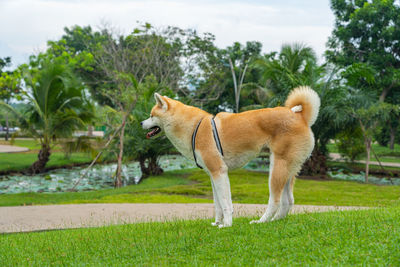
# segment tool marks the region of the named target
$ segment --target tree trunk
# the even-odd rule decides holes
[[[124,132],[126,124],[126,117],[124,117],[120,134],[119,147],[119,152],[117,166],[115,182],[114,186],[116,187],[114,188],[119,188],[123,186],[121,177],[122,169],[123,150],[124,138]]]
[[[141,179],[147,178],[150,174],[148,169],[145,164],[145,160],[147,159],[144,158],[140,158],[139,161],[140,166],[142,174],[141,177]]]
[[[34,174],[40,173],[43,172],[51,154],[50,151],[50,147],[46,144],[42,144],[41,150],[39,152],[37,161],[33,163],[29,169],[29,173]]]
[[[94,126],[90,125],[88,127],[88,137],[93,137]]]
[[[159,166],[157,161],[157,157],[150,157],[152,158],[148,158],[148,163],[146,167],[145,161],[146,163],[146,158],[140,158],[139,161],[140,166],[142,174],[141,179],[141,180],[146,178],[150,176],[151,175],[160,175],[163,173],[163,169]]]
[[[366,162],[365,177],[365,183],[368,183],[369,169],[370,156],[371,146],[372,139],[371,138],[367,138],[365,141],[367,156]]]
[[[391,150],[395,150],[394,149],[395,140],[396,128],[391,125],[390,126],[390,137],[389,146]]]
[[[327,171],[326,158],[326,157],[318,148],[316,144],[310,158],[304,163],[301,171],[301,175],[325,175]]]
[[[381,102],[384,102],[386,97],[390,90],[393,86],[395,84],[393,84],[389,86],[385,88],[384,88],[379,98],[380,103]]]
[[[5,122],[6,130],[5,137],[5,141],[8,141],[9,135],[9,121],[8,114],[6,111],[5,116]]]
[[[148,165],[149,171],[151,175],[161,175],[163,173],[163,169],[159,166],[157,161],[157,157],[153,157],[149,159],[149,163]]]

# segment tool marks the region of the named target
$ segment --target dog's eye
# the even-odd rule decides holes
[[[151,118],[154,116],[151,114],[150,117]]]

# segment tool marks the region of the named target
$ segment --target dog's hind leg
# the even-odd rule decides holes
[[[258,220],[252,221],[249,223],[259,223],[271,221],[277,212],[281,207],[281,199],[285,186],[289,179],[288,163],[284,158],[280,157],[275,157],[272,152],[270,159],[270,168],[269,185],[270,193],[268,205],[267,209],[263,216]]]
[[[223,212],[217,196],[216,188],[215,187],[213,178],[211,176],[211,183],[212,187],[213,195],[215,210],[215,222],[212,223],[213,226],[217,226],[221,224],[222,224],[223,214]]]
[[[294,205],[293,186],[295,178],[293,175],[286,183],[282,194],[281,197],[280,209],[277,211],[272,220],[276,220],[281,219],[287,216],[287,215],[293,206]]]

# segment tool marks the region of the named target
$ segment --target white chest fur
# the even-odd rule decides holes
[[[194,160],[193,155],[191,144],[191,140],[190,138],[192,133],[186,133],[185,137],[181,138],[180,138],[174,134],[173,133],[170,129],[166,129],[165,133],[168,138],[178,151],[184,156],[189,159]]]

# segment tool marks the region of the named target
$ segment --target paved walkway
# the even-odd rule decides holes
[[[179,219],[196,219],[213,218],[214,210],[214,204],[130,204],[82,204],[60,205],[30,206],[6,207],[0,207],[0,233],[22,232],[43,230],[101,226],[106,225],[156,221],[167,221]],[[240,216],[254,217],[261,216],[266,209],[267,205],[253,204],[234,204],[234,217],[242,217]],[[361,207],[309,206],[311,205],[295,205],[291,213],[321,212],[342,210],[359,209],[365,209]]]
[[[9,153],[24,152],[29,151],[29,149],[24,147],[15,146],[7,145],[0,145],[0,153]]]
[[[329,155],[333,160],[338,161],[344,162],[345,161],[341,156],[339,153],[329,153]],[[400,163],[390,162],[382,162],[381,160],[381,164],[382,166],[395,167],[400,167]],[[360,163],[364,164],[367,162],[364,160],[355,160],[356,163]],[[379,162],[375,161],[370,161],[370,164],[373,165],[379,165]]]

